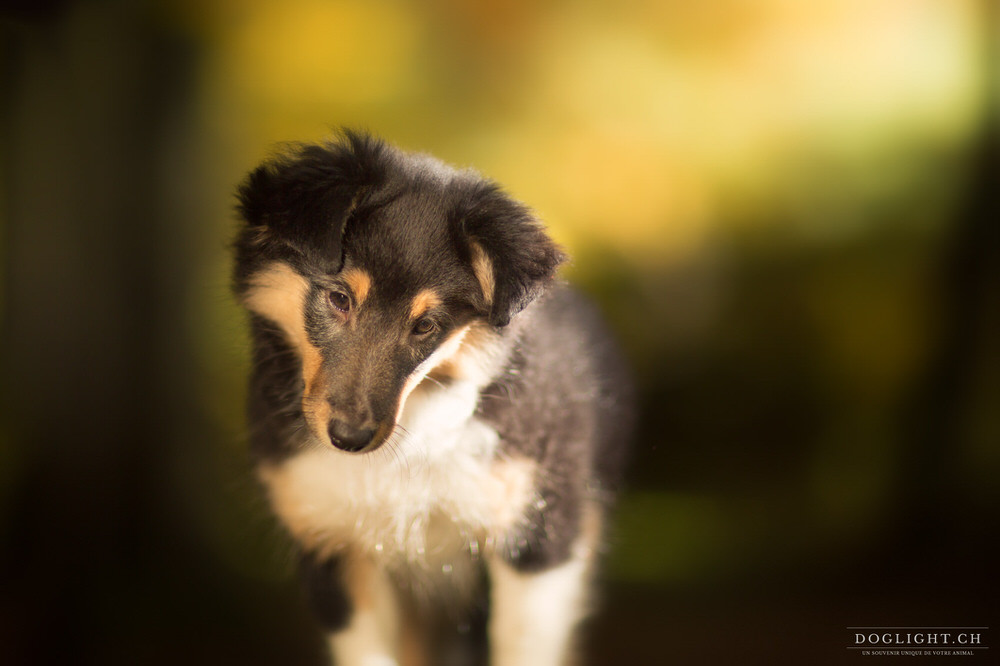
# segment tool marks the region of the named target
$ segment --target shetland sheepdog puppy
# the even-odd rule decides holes
[[[455,170],[430,157],[405,153],[370,135],[346,131],[326,143],[296,146],[252,171],[238,191],[239,232],[235,244],[234,291],[248,313],[253,361],[249,397],[251,451],[272,509],[297,546],[305,593],[326,634],[334,662],[343,666],[469,663],[471,655],[497,666],[568,664],[574,658],[574,631],[590,606],[590,589],[608,506],[617,486],[632,425],[631,388],[619,354],[592,306],[554,276],[565,256],[529,210],[472,170]]]

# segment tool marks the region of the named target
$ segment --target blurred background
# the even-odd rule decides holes
[[[259,0],[21,1],[0,3],[0,311],[2,374],[0,413],[0,660],[8,664],[321,664],[320,636],[300,601],[288,546],[270,518],[248,469],[242,412],[248,360],[242,318],[228,294],[228,242],[235,228],[233,191],[245,173],[287,140],[319,140],[340,125],[370,129],[401,145],[481,170],[535,209],[576,259],[564,274],[598,300],[624,343],[641,388],[643,411],[629,489],[621,502],[604,578],[604,605],[585,633],[592,664],[833,664],[853,660],[851,626],[993,626],[997,619],[1000,506],[1000,239],[998,235],[998,10],[990,0],[549,1]]]

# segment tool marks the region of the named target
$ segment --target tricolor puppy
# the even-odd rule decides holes
[[[495,666],[564,664],[571,658],[574,628],[584,615],[606,507],[617,481],[630,424],[628,385],[619,357],[595,314],[574,292],[553,280],[563,255],[528,209],[473,172],[454,170],[429,157],[406,154],[370,136],[347,132],[330,143],[300,146],[252,171],[238,192],[242,225],[235,246],[235,291],[249,313],[253,351],[249,404],[251,446],[273,510],[300,548],[303,581],[338,665],[367,665],[467,663],[454,646],[488,642],[489,661]]]

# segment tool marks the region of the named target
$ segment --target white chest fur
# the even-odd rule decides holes
[[[497,459],[497,432],[473,416],[479,391],[473,382],[454,381],[444,388],[426,380],[411,393],[401,414],[396,436],[378,451],[357,456],[317,445],[278,464],[263,466],[261,476],[269,490],[273,508],[299,542],[318,552],[332,553],[354,546],[381,559],[388,566],[451,567],[450,561],[465,552],[475,555],[514,526],[533,495],[535,466],[525,460]]]

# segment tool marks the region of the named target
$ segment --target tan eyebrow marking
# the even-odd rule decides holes
[[[371,288],[372,280],[370,274],[363,270],[358,268],[352,268],[343,272],[341,277],[352,290],[356,304],[359,306],[364,302],[368,295]]]
[[[483,248],[477,243],[473,241],[470,246],[472,256],[471,261],[471,267],[482,289],[486,305],[492,305],[495,287],[494,271],[492,263]]]
[[[411,306],[410,315],[412,319],[416,319],[428,311],[440,305],[442,301],[438,294],[434,291],[430,289],[424,289],[416,295],[412,302]]]

